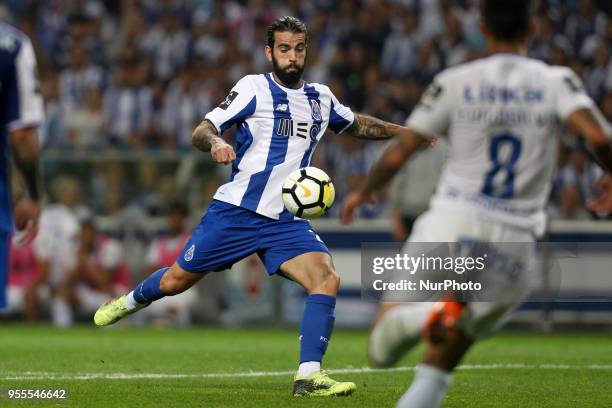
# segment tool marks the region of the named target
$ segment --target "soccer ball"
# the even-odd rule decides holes
[[[329,176],[323,171],[315,167],[306,167],[293,171],[283,184],[282,193],[282,199],[286,208],[293,214],[301,218],[310,219],[322,216],[332,206],[335,196],[335,190]]]

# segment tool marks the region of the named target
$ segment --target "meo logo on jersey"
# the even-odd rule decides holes
[[[194,255],[195,247],[195,246],[193,243],[192,245],[189,249],[185,254],[184,256],[184,260],[188,262],[192,260]]]

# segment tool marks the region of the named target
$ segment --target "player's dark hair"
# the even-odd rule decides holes
[[[521,40],[527,37],[529,33],[532,15],[532,0],[483,0],[481,12],[485,23],[488,29],[497,40],[504,41],[514,41]]]
[[[267,45],[272,48],[274,47],[274,32],[288,32],[307,35],[307,30],[306,26],[300,19],[290,16],[284,16],[278,18],[269,25],[267,29]]]

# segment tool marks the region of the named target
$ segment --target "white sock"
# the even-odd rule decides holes
[[[55,327],[68,327],[73,325],[73,315],[72,310],[70,306],[67,301],[63,299],[56,298],[51,301],[51,309],[52,321]]]
[[[125,305],[128,310],[131,311],[142,305],[137,302],[134,298],[134,292],[132,291],[126,296],[125,301]]]
[[[309,376],[309,375],[314,373],[320,371],[320,369],[321,363],[317,361],[310,361],[308,362],[304,362],[299,365],[298,371],[298,375],[303,376]]]
[[[430,365],[421,364],[416,367],[416,373],[413,381],[410,387],[397,404],[397,408],[437,408],[441,407],[448,388],[452,380],[452,374]]]

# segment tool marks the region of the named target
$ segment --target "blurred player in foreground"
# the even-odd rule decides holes
[[[14,238],[17,243],[31,241],[36,233],[39,214],[41,191],[39,178],[38,141],[37,127],[43,119],[43,103],[38,87],[34,50],[30,41],[25,34],[0,21],[0,204],[0,308],[5,307],[8,270],[9,240],[13,232],[13,222],[11,213],[12,203],[9,172],[10,168],[10,152],[22,177],[27,194],[16,201],[14,206],[15,226],[18,232]]]
[[[374,194],[389,181],[423,141],[438,136],[447,136],[450,146],[449,156],[430,209],[417,220],[408,242],[455,242],[466,239],[484,243],[503,252],[500,242],[532,243],[545,229],[545,206],[549,194],[555,162],[557,138],[564,123],[574,127],[583,137],[600,166],[609,173],[612,169],[610,139],[612,132],[593,102],[587,95],[578,77],[568,68],[551,66],[525,57],[531,27],[531,2],[527,0],[499,1],[488,0],[483,3],[481,28],[487,40],[490,57],[445,70],[436,77],[407,122],[410,133],[395,138],[372,168],[365,186],[347,197],[340,215],[344,222],[351,222],[353,211],[362,204],[373,200]],[[408,304],[389,310],[392,305],[383,305],[388,312],[378,319],[371,333],[369,356],[374,365],[391,365],[413,346],[422,334],[427,344],[422,362],[417,368],[413,383],[399,402],[398,407],[420,408],[441,406],[451,379],[451,373],[475,340],[491,332],[519,302],[508,304],[492,302],[448,302]],[[604,195],[590,205],[603,209],[610,206],[610,196]]]
[[[302,78],[307,50],[306,26],[294,17],[280,17],[268,29],[266,56],[273,66],[273,72],[259,75],[247,75],[238,82],[225,99],[193,132],[192,144],[201,151],[210,152],[215,163],[232,164],[231,181],[218,189],[208,210],[175,263],[154,273],[127,295],[110,301],[99,309],[94,318],[97,325],[108,325],[162,297],[183,292],[209,272],[225,270],[239,260],[255,252],[260,256],[269,274],[278,274],[300,283],[308,293],[300,330],[300,364],[294,381],[293,394],[319,396],[349,395],[357,388],[353,382],[338,382],[331,379],[319,368],[333,329],[336,297],[340,279],[334,268],[329,250],[305,220],[297,219],[284,208],[281,197],[282,184],[292,171],[309,165],[313,151],[328,127],[336,133],[346,132],[354,137],[366,139],[386,139],[403,134],[402,140],[414,141],[403,127],[384,122],[366,115],[354,113],[338,101],[327,86],[305,82]],[[237,127],[236,151],[219,136],[234,123]]]

